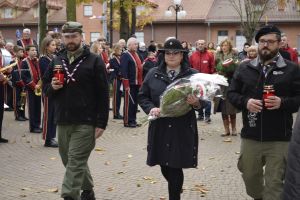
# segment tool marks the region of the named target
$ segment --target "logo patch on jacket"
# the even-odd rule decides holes
[[[282,71],[273,71],[273,75],[281,75],[285,73]]]

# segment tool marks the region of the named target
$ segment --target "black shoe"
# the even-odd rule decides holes
[[[8,140],[3,138],[0,138],[0,143],[8,143]]]
[[[64,200],[75,200],[73,198],[69,197],[64,197]]]
[[[204,119],[204,117],[199,115],[197,119],[200,121],[203,121]]]
[[[6,111],[14,111],[14,109],[10,107],[8,108],[3,109]]]
[[[14,120],[19,121],[26,121],[26,119],[22,117],[18,117]]]
[[[121,115],[116,115],[118,116],[114,116],[113,119],[123,119],[123,116]]]
[[[130,123],[128,124],[124,124],[124,127],[135,128],[137,127],[136,124]]]
[[[92,190],[83,190],[83,192],[81,194],[81,200],[96,200],[94,191]]]
[[[206,117],[205,120],[206,123],[211,123],[211,118],[210,117]]]
[[[264,200],[261,198],[257,199],[253,199],[256,200]]]
[[[40,128],[34,128],[29,131],[32,133],[41,133],[42,131],[42,129]]]
[[[57,148],[58,146],[58,144],[55,139],[50,139],[52,140],[47,141],[49,140],[46,140],[44,146],[46,147],[50,147]]]

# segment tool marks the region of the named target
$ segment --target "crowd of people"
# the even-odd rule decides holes
[[[127,41],[120,39],[111,49],[105,38],[99,38],[90,44],[84,44],[81,24],[77,22],[66,22],[62,28],[62,33],[49,31],[39,47],[31,37],[30,29],[24,28],[22,38],[14,44],[7,42],[0,33],[0,67],[4,69],[0,75],[0,105],[7,105],[6,111],[12,110],[17,121],[28,121],[30,133],[42,133],[45,147],[58,147],[63,164],[66,168],[61,195],[66,200],[84,199],[95,200],[93,180],[87,164],[89,156],[95,145],[95,140],[103,134],[108,122],[109,109],[112,109],[113,119],[122,120],[125,128],[135,128],[140,126],[137,119],[138,104],[147,115],[160,117],[160,96],[172,82],[196,73],[219,74],[227,78],[229,86],[222,88],[223,98],[215,98],[213,102],[201,100],[196,95],[189,95],[186,100],[192,109],[184,116],[159,118],[149,123],[147,150],[147,162],[149,166],[159,165],[162,174],[168,183],[169,200],[180,200],[184,178],[183,168],[196,168],[198,160],[198,133],[197,120],[212,124],[211,113],[221,113],[224,129],[222,137],[239,135],[236,125],[237,113],[242,112],[243,126],[241,133],[241,152],[238,162],[238,169],[241,171],[248,195],[257,200],[297,199],[300,193],[298,181],[294,177],[300,174],[295,163],[299,163],[299,116],[296,123],[291,145],[288,151],[289,145],[292,135],[293,115],[300,107],[300,71],[297,52],[288,45],[287,35],[281,32],[276,26],[268,25],[261,28],[255,36],[256,45],[245,43],[241,52],[236,50],[229,39],[222,40],[216,50],[213,43],[200,39],[195,42],[195,50],[187,41],[180,41],[173,37],[168,37],[163,45],[151,41],[148,46],[131,36]],[[0,122],[2,127],[4,107],[0,106]],[[0,144],[9,142],[2,137],[0,128]],[[286,167],[287,171],[286,187],[284,183]],[[28,110],[28,119],[24,110]],[[273,95],[265,95],[267,91]],[[123,110],[121,107],[123,98]],[[110,95],[112,100],[110,105]]]

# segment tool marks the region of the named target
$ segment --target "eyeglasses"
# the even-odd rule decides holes
[[[177,55],[181,52],[179,51],[167,51],[166,50],[165,55],[169,55],[167,56],[172,55]]]
[[[279,41],[277,40],[259,40],[258,43],[260,45],[265,45],[265,44],[269,45],[273,45],[277,42]]]

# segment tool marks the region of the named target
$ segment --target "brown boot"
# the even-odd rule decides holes
[[[221,134],[222,137],[227,136],[231,135],[230,134],[229,124],[229,120],[228,115],[222,115],[223,125],[224,125],[225,133]]]
[[[230,115],[230,121],[232,129],[232,134],[230,135],[235,136],[237,136],[236,125],[236,114],[232,114],[234,115]]]

